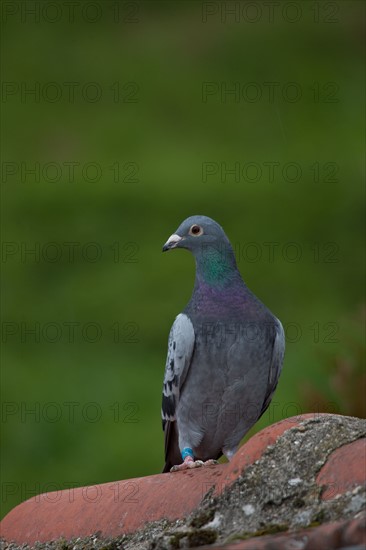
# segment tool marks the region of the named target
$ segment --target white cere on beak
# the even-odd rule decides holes
[[[172,245],[178,243],[183,238],[176,234],[172,234],[169,238],[166,244]]]
[[[176,234],[172,234],[164,245],[163,250],[166,250],[174,248],[177,244],[179,242],[182,240],[182,237]]]

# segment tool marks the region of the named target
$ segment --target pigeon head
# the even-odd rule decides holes
[[[211,218],[200,215],[190,217],[183,221],[174,233],[169,238],[163,247],[163,252],[176,248],[183,248],[188,250],[195,256],[197,269],[198,278],[210,282],[224,281],[232,276],[237,269],[235,258],[230,242],[221,226]]]
[[[226,245],[230,246],[229,241],[220,225],[212,219],[206,216],[198,215],[190,217],[183,221],[176,231],[169,238],[163,247],[163,252],[176,248],[184,248],[189,250],[194,254],[199,253],[207,247],[222,247]]]

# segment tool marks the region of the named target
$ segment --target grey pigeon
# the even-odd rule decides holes
[[[267,409],[277,385],[283,362],[285,343],[284,333],[281,323],[248,288],[240,276],[232,247],[221,226],[207,216],[193,216],[186,219],[164,245],[163,251],[179,248],[185,248],[193,253],[196,263],[196,274],[192,297],[182,313],[177,316],[170,331],[163,387],[162,413],[163,427],[165,434],[165,472],[185,469],[214,463],[223,454],[230,460],[236,451],[242,438]]]

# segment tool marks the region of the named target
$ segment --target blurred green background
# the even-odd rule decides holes
[[[364,4],[360,2],[283,2],[270,14],[267,3],[193,2],[80,2],[71,16],[63,2],[2,2],[2,269],[2,514],[19,502],[40,492],[158,473],[163,465],[163,437],[160,418],[161,387],[170,325],[190,297],[194,276],[194,260],[185,252],[160,253],[162,245],[187,215],[206,214],[222,224],[237,253],[239,266],[246,283],[281,320],[286,328],[287,346],[284,368],[273,404],[251,433],[277,420],[303,412],[320,411],[364,415],[363,324],[364,313],[363,212],[364,99]],[[44,6],[35,15],[25,10],[36,4]],[[234,15],[224,10],[234,5]]]

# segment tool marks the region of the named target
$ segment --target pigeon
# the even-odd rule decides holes
[[[162,409],[162,420],[165,437],[165,464],[163,472],[177,471],[215,464],[222,455],[231,460],[244,436],[267,409],[276,388],[282,367],[285,348],[285,338],[282,324],[249,289],[241,277],[230,242],[221,226],[208,216],[196,215],[185,219],[163,246],[163,252],[178,248],[188,249],[195,257],[196,269],[194,288],[190,301],[182,312],[175,319],[169,334],[168,347],[163,386]]]

